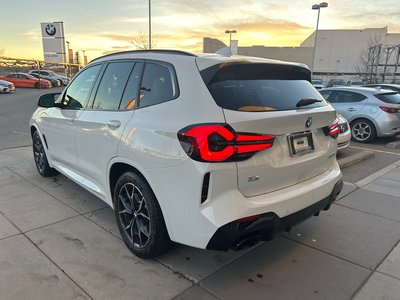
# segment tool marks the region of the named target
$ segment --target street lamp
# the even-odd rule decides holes
[[[315,59],[316,48],[317,42],[318,30],[320,14],[320,9],[328,7],[328,3],[326,2],[321,2],[320,4],[316,4],[312,5],[312,9],[314,10],[318,10],[318,15],[317,19],[316,30],[315,34],[313,51],[312,68],[312,73],[314,73]]]
[[[69,55],[70,47],[70,42],[68,41],[66,41],[67,47],[67,58],[69,59],[66,60],[68,64],[71,63]]]
[[[235,30],[226,30],[225,33],[228,34],[229,34],[229,40],[230,38],[229,42],[229,46],[231,49],[231,43],[232,39],[231,38],[232,34],[236,34],[238,32]]]

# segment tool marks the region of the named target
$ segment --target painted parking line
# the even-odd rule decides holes
[[[364,147],[353,146],[349,146],[349,148],[364,150],[376,152],[380,153],[391,154],[395,155],[400,156],[400,153],[393,152],[389,151],[385,151],[381,150],[372,149]]]

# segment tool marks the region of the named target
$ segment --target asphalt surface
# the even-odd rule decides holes
[[[51,92],[55,92],[62,91],[62,88],[54,88],[46,90],[41,90],[29,88],[17,88],[16,92],[11,94],[0,94],[0,150],[30,145],[32,145],[29,130],[29,121],[32,114],[37,107],[37,100],[39,95]]]

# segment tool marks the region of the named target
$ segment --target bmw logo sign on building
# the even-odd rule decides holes
[[[46,33],[50,36],[54,36],[56,33],[56,27],[52,24],[47,24],[45,28]]]

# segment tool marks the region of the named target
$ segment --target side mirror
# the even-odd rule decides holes
[[[42,95],[41,95],[38,100],[38,106],[41,107],[47,108],[54,107],[54,103],[60,95],[62,93],[50,93]]]

